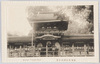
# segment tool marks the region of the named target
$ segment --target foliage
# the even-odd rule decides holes
[[[92,33],[94,25],[93,27],[93,5],[77,5],[75,6],[53,6],[55,7],[49,6],[37,6],[33,7],[35,6],[30,6],[28,9],[28,14],[29,14],[28,18],[32,19],[34,16],[35,15],[39,13],[40,12],[45,12],[54,11],[54,13],[55,11],[54,16],[57,16],[57,19],[62,20],[67,20],[65,21],[69,22],[68,29],[66,32],[68,34],[87,34]]]

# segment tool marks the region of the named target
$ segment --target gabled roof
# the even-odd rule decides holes
[[[37,14],[32,18],[28,20],[31,21],[29,20],[34,21],[42,21],[53,20],[57,20],[57,16],[54,16],[54,14]]]
[[[57,16],[54,15],[54,12],[50,12],[46,13],[39,13],[35,14],[32,16],[28,18],[29,22],[33,22],[42,21],[46,21],[50,20],[48,21],[53,20],[57,20]]]

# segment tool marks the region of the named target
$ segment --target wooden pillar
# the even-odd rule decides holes
[[[87,55],[89,55],[89,43],[87,43]]]
[[[21,52],[22,54],[21,50],[22,52],[22,46],[20,46],[19,51],[19,57],[21,57]]]
[[[61,57],[63,54],[62,50],[63,51],[62,47],[63,49],[63,41],[62,38],[60,42],[62,43],[60,43],[61,47],[60,48],[59,54]],[[61,54],[62,54],[62,55],[61,55]]]
[[[16,48],[16,46],[14,50],[18,49]]]
[[[32,53],[31,51],[33,58],[34,56],[36,51],[35,50],[35,45],[31,47],[32,49]]]
[[[36,51],[35,45],[36,47],[35,41],[34,43],[33,46],[34,44],[33,49],[33,57],[35,55]]]
[[[36,51],[35,50],[35,43],[33,41],[33,35],[34,37],[33,30],[33,22],[32,25],[32,39],[31,44],[33,51],[32,49],[33,53],[32,51],[34,57]]]
[[[9,45],[8,54],[9,58],[10,57],[12,56],[12,52],[10,51],[12,50],[11,45]]]
[[[33,22],[32,25],[32,41],[31,45],[33,48]]]
[[[54,49],[53,51],[53,58],[54,56]]]
[[[58,50],[58,56],[60,56],[61,46],[60,46]]]
[[[61,46],[62,50],[61,48],[62,55],[61,56],[65,55],[64,54],[64,47],[62,42],[62,48]]]
[[[40,50],[38,50],[39,58],[40,56]]]
[[[40,56],[41,51],[41,47],[38,48],[39,54],[39,58],[41,55]]]
[[[9,49],[12,49],[12,47],[13,46],[9,45]]]
[[[72,43],[72,53],[74,57],[74,51],[75,47],[74,49],[74,43]]]
[[[86,49],[87,51],[86,43],[84,43],[84,47],[85,57],[87,54]]]
[[[48,47],[46,43],[46,57],[48,57]]]

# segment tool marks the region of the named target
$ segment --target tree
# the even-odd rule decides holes
[[[67,20],[65,21],[69,22],[69,27],[67,31],[67,33],[76,34],[87,34],[93,31],[94,30],[93,27],[94,27],[93,24],[94,23],[93,20],[93,5],[78,5],[74,6],[55,6],[52,8],[53,7],[43,6],[35,6],[37,7],[30,6],[28,9],[29,17],[27,18],[32,19],[34,19],[32,18],[40,12],[47,12],[48,13],[50,11],[54,11],[54,16],[57,16],[57,19],[62,20],[60,21]]]

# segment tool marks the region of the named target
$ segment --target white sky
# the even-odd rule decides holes
[[[7,16],[8,14],[7,19],[7,29],[8,33],[20,35],[18,36],[27,35],[28,35],[29,31],[32,29],[27,19],[27,15],[26,6],[9,6],[7,12]]]

